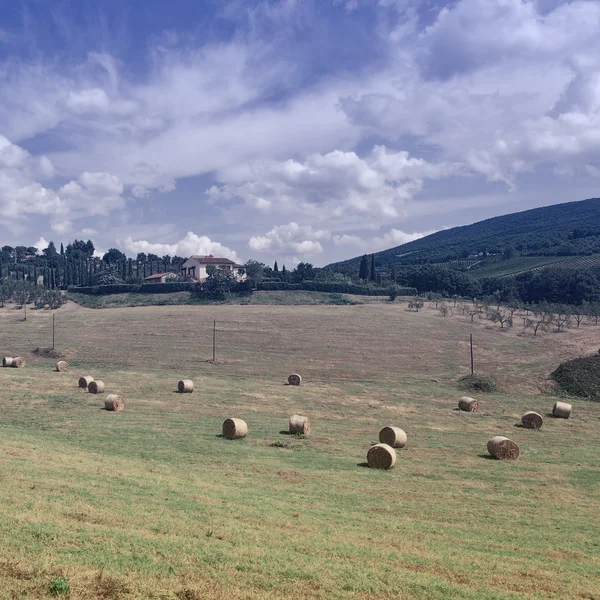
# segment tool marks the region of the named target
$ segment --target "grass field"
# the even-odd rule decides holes
[[[70,598],[251,599],[273,598],[374,599],[600,599],[600,404],[574,399],[571,420],[546,419],[541,432],[515,427],[526,409],[547,415],[556,399],[547,389],[547,374],[566,358],[597,351],[599,329],[591,326],[533,338],[517,329],[502,332],[487,322],[471,324],[464,316],[441,317],[430,307],[414,314],[401,302],[350,306],[174,306],[93,310],[69,304],[56,312],[56,344],[72,366],[68,374],[51,372],[56,360],[30,352],[51,345],[51,313],[31,310],[25,323],[12,307],[0,310],[0,354],[27,358],[25,369],[0,369],[0,598],[48,598],[60,591],[56,578],[64,577],[70,585]],[[476,370],[496,379],[501,392],[483,396],[480,413],[458,413],[456,379],[468,371],[468,333],[474,333]],[[364,468],[366,453],[381,426],[394,424],[408,431],[408,443],[390,472]],[[89,373],[126,398],[126,409],[119,414],[102,411],[103,398],[77,391],[77,377]],[[490,460],[485,449],[488,439],[502,433],[520,443],[522,455],[515,463]],[[248,421],[248,438],[231,442],[219,437],[221,422],[231,415]],[[310,438],[285,436],[288,416],[294,412],[312,417]],[[193,378],[198,389],[191,395],[174,392],[180,378]],[[297,388],[284,385],[289,372],[302,373],[304,384]],[[217,363],[211,363],[213,318],[217,320]]]

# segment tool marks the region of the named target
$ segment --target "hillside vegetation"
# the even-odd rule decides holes
[[[574,256],[600,253],[600,197],[586,200],[544,207],[488,219],[471,225],[458,227],[438,232],[415,241],[375,253],[376,264],[386,266],[390,264],[401,265],[428,264],[467,259],[479,253],[491,255],[504,253],[509,255],[517,254],[527,256]],[[362,257],[357,257],[347,261],[331,264],[330,268],[342,271],[356,271]]]

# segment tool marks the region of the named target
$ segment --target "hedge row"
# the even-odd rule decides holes
[[[286,290],[302,290],[322,292],[337,293],[372,296],[385,296],[390,295],[394,290],[397,295],[417,295],[417,288],[391,286],[386,288],[380,287],[374,287],[342,282],[331,282],[305,281],[301,283],[293,283],[268,281],[259,283],[256,289],[265,291]]]
[[[417,295],[417,289],[408,287],[373,287],[350,283],[338,282],[305,281],[301,283],[290,283],[279,281],[260,282],[256,289],[267,291],[290,290],[302,290],[322,292],[374,296],[388,296],[395,290],[396,295]],[[186,282],[171,282],[169,283],[141,284],[118,284],[82,287],[68,287],[69,292],[92,295],[102,295],[132,293],[145,294],[161,294],[186,291],[198,291],[194,283]],[[250,294],[252,289],[249,281],[235,283],[230,292],[240,294]]]
[[[185,291],[192,291],[194,288],[194,284],[189,282],[168,282],[166,283],[142,284],[117,284],[82,287],[76,287],[72,286],[67,289],[71,292],[75,292],[81,294],[96,295],[123,294],[124,293],[142,293],[157,294],[178,292]]]

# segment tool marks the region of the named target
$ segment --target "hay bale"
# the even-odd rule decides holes
[[[67,362],[63,361],[58,361],[56,365],[56,371],[59,372],[67,372],[69,367]]]
[[[11,357],[4,357],[3,360],[3,364],[2,362],[3,367],[10,367],[12,366],[13,358]]]
[[[25,366],[25,359],[22,357],[14,357],[12,360],[11,367],[16,368],[21,368]]]
[[[178,383],[178,391],[181,393],[192,393],[194,389],[194,384],[192,380],[180,380]]]
[[[552,413],[555,418],[562,418],[569,419],[572,409],[572,405],[568,403],[559,401],[554,404]]]
[[[78,383],[79,388],[86,390],[91,382],[94,381],[93,377],[89,376],[83,376],[79,378]]]
[[[404,430],[397,427],[387,426],[380,430],[379,435],[379,441],[383,444],[389,445],[393,448],[402,448],[406,446],[407,440],[407,435]]]
[[[288,384],[290,385],[297,386],[301,385],[302,381],[302,377],[298,374],[290,374],[288,378]]]
[[[511,440],[503,436],[496,436],[487,442],[487,451],[494,457],[500,460],[514,460],[518,458],[520,451],[518,444]]]
[[[108,411],[119,411],[124,409],[124,400],[122,396],[115,394],[109,394],[105,400],[105,409]]]
[[[91,381],[88,385],[88,389],[89,393],[95,394],[102,393],[105,391],[105,384],[103,381],[99,381],[93,380],[95,381]]]
[[[246,422],[240,419],[236,418],[227,418],[223,423],[222,429],[224,437],[231,440],[246,437],[248,431],[248,427]]]
[[[469,397],[462,397],[459,401],[458,406],[461,411],[470,412],[476,412],[479,408],[479,401],[473,398]]]
[[[367,454],[367,460],[369,467],[380,469],[388,469],[394,466],[396,462],[396,451],[390,446],[383,443],[374,445],[370,448]]]
[[[531,429],[540,429],[543,424],[543,418],[540,414],[533,411],[528,411],[522,415],[521,420],[523,427]]]
[[[298,415],[294,415],[290,416],[289,421],[289,430],[290,434],[298,434],[309,435],[310,431],[310,421],[309,417]]]

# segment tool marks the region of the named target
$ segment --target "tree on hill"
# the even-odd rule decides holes
[[[376,278],[375,259],[375,254],[371,254],[371,261],[370,280],[375,282]]]
[[[362,257],[359,269],[359,278],[364,281],[366,282],[369,278],[369,268],[367,256],[366,254]]]
[[[232,271],[225,269],[220,269],[210,264],[207,268],[207,277],[205,281],[202,285],[202,290],[214,299],[224,299],[228,293],[229,293],[234,282],[234,277]]]
[[[102,259],[105,262],[110,265],[114,265],[119,264],[126,260],[126,255],[119,250],[115,248],[110,248],[104,255]]]
[[[249,259],[245,264],[246,275],[249,282],[250,281],[254,289],[258,285],[263,278],[265,269],[265,265],[261,262],[251,259]]]

